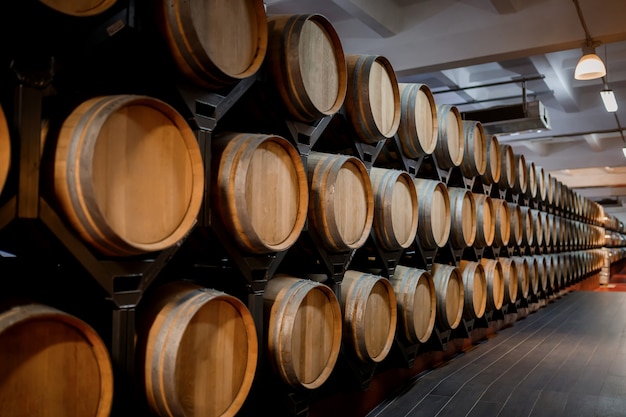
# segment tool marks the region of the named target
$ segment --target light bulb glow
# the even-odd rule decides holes
[[[580,80],[590,80],[600,78],[606,75],[606,69],[604,64],[598,55],[594,53],[587,53],[581,57],[576,66],[575,71],[575,79]]]
[[[603,90],[600,92],[603,103],[607,112],[616,112],[618,108],[618,106],[614,92],[611,90]]]

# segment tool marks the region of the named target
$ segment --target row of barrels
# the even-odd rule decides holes
[[[622,234],[626,234],[626,225],[623,221],[619,220],[616,216],[609,213],[605,213],[604,221],[604,225],[605,229]]]
[[[417,234],[421,246],[429,249],[441,247],[449,240],[455,247],[524,245],[585,247],[603,245],[604,230],[599,226],[494,198],[457,187],[447,187],[442,181],[414,178],[402,170],[373,167],[368,171],[364,163],[354,156],[314,152],[303,158],[291,142],[277,135],[223,132],[212,138],[211,178],[206,178],[201,152],[191,128],[177,111],[162,101],[144,96],[118,95],[91,99],[81,104],[56,128],[43,135],[45,140],[55,142],[54,151],[43,157],[52,160],[54,185],[51,193],[67,219],[82,238],[101,253],[114,256],[126,256],[161,250],[181,240],[194,225],[204,197],[205,181],[211,189],[210,205],[245,253],[264,253],[287,250],[298,239],[307,219],[329,251],[340,252],[358,248],[364,244],[372,228],[384,250],[395,250],[409,247]],[[10,147],[6,120],[0,117],[0,138]],[[10,152],[2,153],[7,168],[10,163]]]
[[[327,285],[308,279],[279,275],[271,279],[264,294],[264,338],[261,353],[253,317],[245,305],[234,296],[185,281],[170,282],[148,293],[137,311],[137,380],[151,410],[161,416],[208,416],[235,415],[252,389],[259,361],[269,361],[273,371],[284,383],[299,389],[311,390],[320,387],[329,377],[344,349],[363,363],[379,363],[387,357],[396,336],[410,343],[427,342],[434,329],[455,329],[462,321],[482,318],[487,312],[501,310],[503,306],[542,292],[557,292],[601,267],[604,256],[595,249],[552,254],[463,261],[457,266],[436,263],[428,270],[398,265],[391,279],[354,270],[346,270],[339,298]],[[53,415],[108,417],[112,405],[113,391],[112,367],[107,349],[94,329],[77,317],[46,305],[21,303],[2,310],[0,319],[0,357],[11,357],[12,361],[0,361],[5,388],[0,391],[0,411],[1,415],[28,416],[34,410],[54,410]]]

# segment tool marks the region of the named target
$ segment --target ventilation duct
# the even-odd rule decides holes
[[[519,104],[499,106],[481,110],[463,112],[462,116],[464,120],[471,120],[480,121],[484,128],[486,134],[494,135],[501,134],[532,132],[551,129],[548,112],[544,105],[539,101],[526,101]]]

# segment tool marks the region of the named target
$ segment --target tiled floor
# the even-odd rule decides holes
[[[626,416],[626,292],[602,291],[578,291],[568,293],[513,325],[500,331],[493,337],[445,364],[419,376],[400,394],[379,405],[367,417],[405,417],[430,416],[449,417],[476,416],[583,417]]]

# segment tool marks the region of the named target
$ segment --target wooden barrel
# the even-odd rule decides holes
[[[517,299],[524,299],[529,296],[531,283],[530,280],[530,266],[526,258],[522,256],[513,256],[511,258],[516,265],[518,285]]]
[[[555,268],[555,264],[551,255],[545,254],[546,255],[541,255],[545,263],[546,285],[545,289],[547,290],[556,291],[557,289],[555,285],[555,279],[556,273]]]
[[[102,13],[114,5],[115,5],[117,0],[38,0],[43,4],[61,13],[72,16],[82,17],[93,16]]]
[[[341,302],[343,314],[344,341],[352,347],[359,360],[365,363],[380,362],[387,356],[392,346],[397,327],[397,303],[393,287],[388,279],[380,276],[349,270],[344,273],[341,291]]]
[[[503,247],[507,246],[511,237],[511,215],[508,203],[503,199],[492,198],[494,206],[495,230],[493,246],[498,247]]]
[[[339,111],[345,100],[347,89],[347,76],[346,61],[340,39],[329,20],[320,14],[268,15],[269,42],[266,62],[274,83],[289,113],[299,121],[312,121]]]
[[[476,208],[476,236],[473,247],[482,248],[492,245],[495,237],[496,223],[496,213],[492,198],[488,195],[477,193],[472,193]]]
[[[548,205],[553,205],[554,200],[553,202],[554,197],[553,190],[554,183],[553,182],[552,175],[548,172],[544,177],[545,181],[546,195],[546,201]]]
[[[463,121],[457,107],[452,105],[437,105],[438,123],[438,134],[437,143],[433,154],[438,167],[442,169],[448,169],[460,166],[463,160],[465,143],[463,125]]]
[[[501,309],[504,301],[505,285],[502,266],[500,262],[496,259],[481,258],[480,263],[483,267],[485,274],[487,285],[487,307],[488,311],[496,311]]]
[[[212,144],[211,205],[234,240],[244,251],[252,253],[266,253],[286,250],[296,242],[304,226],[307,214],[308,198],[307,178],[302,161],[295,147],[283,137],[272,135],[224,132],[213,138]]]
[[[535,241],[534,240],[535,234],[534,227],[534,223],[532,213],[530,208],[526,206],[520,206],[521,213],[522,229],[522,240],[521,245],[526,246],[533,246]]]
[[[414,182],[418,196],[418,213],[419,215],[417,235],[420,243],[424,248],[430,249],[434,249],[442,247],[446,244],[450,235],[451,227],[451,215],[449,194],[446,186],[441,181],[417,178],[414,178]]]
[[[542,223],[543,241],[546,247],[552,246],[552,235],[551,231],[552,225],[552,220],[549,216],[549,213],[545,211],[540,211],[541,221]]]
[[[463,158],[460,167],[462,174],[467,178],[472,178],[484,175],[487,168],[487,138],[482,123],[478,121],[463,120],[462,125],[464,133],[464,147]]]
[[[398,84],[394,69],[387,58],[377,55],[353,55],[346,56],[348,79],[347,93],[344,104],[346,113],[358,140],[366,143],[373,144],[392,137],[397,133],[400,121],[400,96]]]
[[[450,203],[451,223],[450,235],[449,240],[453,247],[458,248],[463,248],[472,246],[475,240],[477,227],[477,212],[472,192],[468,189],[456,187],[448,187],[448,191]]]
[[[545,202],[547,198],[546,189],[546,181],[545,179],[546,173],[543,167],[537,165],[535,168],[536,173],[537,191],[537,199],[542,202]]]
[[[32,303],[16,305],[0,313],[0,373],[2,381],[0,385],[0,415],[16,417],[47,416],[82,417],[106,417],[110,414],[113,396],[113,375],[110,357],[106,346],[94,329],[81,319],[46,305]]]
[[[518,298],[518,274],[516,265],[512,259],[503,257],[499,257],[498,260],[502,266],[502,270],[504,282],[504,298],[503,302],[506,304],[512,304],[516,302]]]
[[[11,139],[7,121],[2,107],[0,104],[0,193],[2,192],[8,176],[11,164]]]
[[[269,280],[263,295],[265,306],[265,313],[267,336],[267,352],[274,371],[289,385],[296,388],[314,389],[322,385],[329,377],[336,363],[340,350],[342,335],[342,319],[340,305],[333,291],[326,285],[310,280],[281,275],[277,275]]]
[[[485,173],[481,176],[485,184],[498,184],[501,176],[501,155],[499,142],[496,135],[492,135],[486,138],[486,166]]]
[[[218,88],[230,85],[240,80],[254,75],[261,67],[265,59],[268,43],[268,27],[263,0],[234,0],[226,2],[215,0],[196,0],[183,2],[176,0],[159,0],[156,7],[156,13],[160,29],[176,65],[183,75],[193,82],[208,88]]]
[[[180,241],[194,226],[204,195],[204,168],[201,153],[195,136],[186,120],[173,108],[160,100],[144,96],[118,95],[92,98],[79,105],[66,119],[60,129],[54,159],[54,188],[58,202],[67,219],[85,241],[104,254],[115,256],[133,255],[165,249]]]
[[[531,209],[531,214],[533,221],[533,240],[535,245],[540,246],[542,245],[544,241],[543,222],[542,218],[541,211],[537,209]]]
[[[560,217],[550,213],[547,214],[549,224],[549,228],[550,240],[552,246],[556,248],[559,244],[558,236],[559,232],[559,221]],[[591,232],[590,232],[585,235],[590,236]]]
[[[533,255],[533,258],[537,261],[538,273],[538,290],[541,292],[547,292],[549,288],[548,279],[549,281],[549,272],[547,262],[543,255]]]
[[[528,271],[529,273],[529,295],[538,295],[540,290],[540,281],[539,261],[535,256],[529,255],[524,256],[527,262],[529,267]]]
[[[506,144],[500,144],[501,162],[501,173],[500,178],[498,183],[500,190],[506,190],[511,189],[514,187],[516,175],[516,170],[515,155],[513,150],[511,146]]]
[[[436,263],[433,263],[431,272],[435,284],[437,300],[437,315],[436,319],[439,326],[444,330],[451,329],[456,329],[459,325],[463,316],[464,304],[464,290],[463,279],[460,269],[454,266]]]
[[[426,84],[408,83],[399,83],[401,116],[397,134],[402,152],[407,158],[416,159],[422,156],[433,154],[437,143],[438,127],[438,120],[437,109],[433,95],[430,89]]]
[[[203,288],[189,282],[178,281],[160,286],[145,296],[138,309],[138,367],[142,367],[143,381],[148,405],[157,415],[191,416],[202,415],[209,416],[234,415],[241,407],[251,389],[258,361],[258,340],[253,317],[247,308],[238,298],[216,290]]]
[[[513,188],[513,192],[522,195],[526,194],[528,186],[528,174],[525,156],[522,154],[514,154],[515,168],[515,174]]]
[[[430,273],[425,270],[398,265],[395,269],[393,276],[390,280],[392,284],[397,301],[398,323],[398,330],[402,331],[403,336],[411,343],[426,343],[430,337],[434,328],[436,315],[436,292],[433,279]]]
[[[565,268],[567,267],[563,264],[563,260],[559,254],[551,253],[553,254],[546,255],[549,257],[552,264],[553,276],[553,285],[552,287],[554,291],[557,291],[564,288],[564,283],[566,272]]]
[[[406,248],[414,242],[418,226],[418,204],[417,193],[413,179],[406,171],[373,167],[370,171],[370,176],[374,198],[374,210],[373,227],[377,240],[383,248],[391,251]]]
[[[510,218],[510,231],[509,246],[521,246],[524,233],[523,227],[522,212],[519,204],[515,203],[508,203]]]
[[[537,169],[534,162],[526,160],[527,180],[527,189],[526,193],[530,199],[537,200],[538,196]]]
[[[486,276],[483,266],[478,262],[464,260],[459,261],[459,268],[462,274],[464,293],[464,300],[463,317],[470,320],[480,318],[484,315],[487,305],[488,292]]]
[[[373,191],[369,175],[363,162],[356,157],[316,152],[312,152],[307,159],[307,168],[310,194],[309,199],[309,228],[313,227],[327,249],[336,252],[340,252],[360,248],[366,241],[372,228],[374,213]]]
[[[556,177],[552,176],[550,178],[551,184],[552,204],[554,207],[559,208],[561,207],[561,193],[560,182]]]

